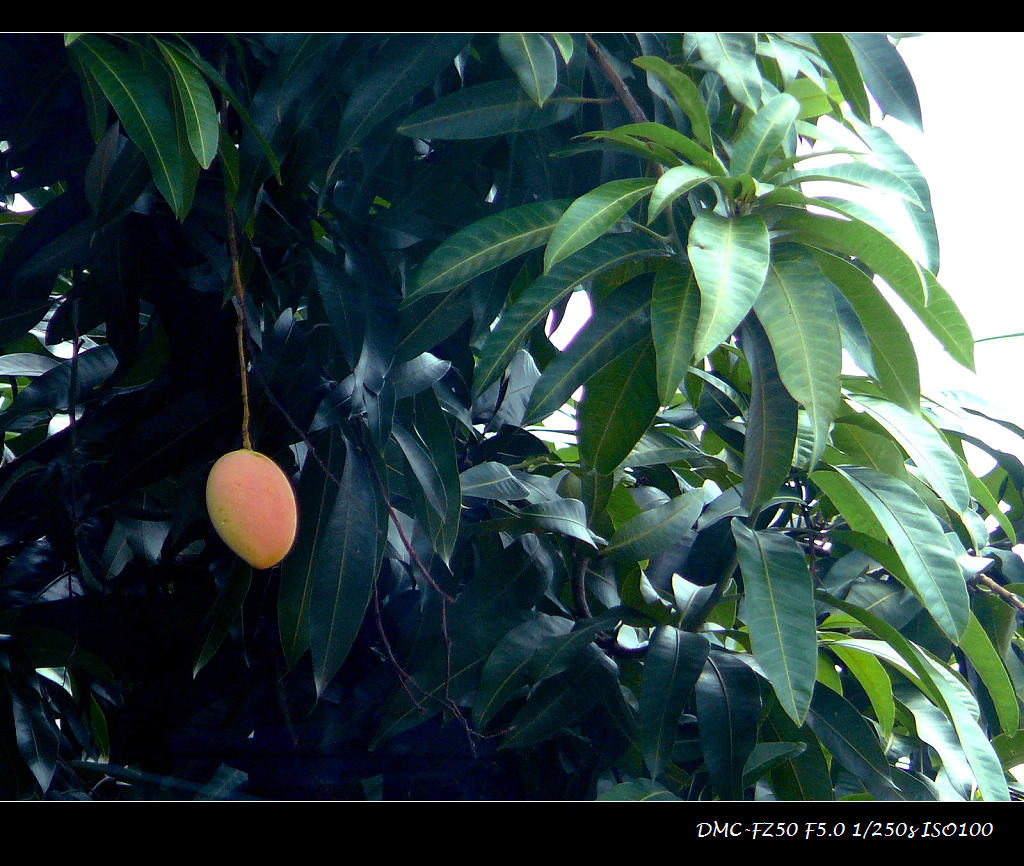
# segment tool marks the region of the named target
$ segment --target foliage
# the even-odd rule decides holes
[[[917,93],[891,36],[833,34],[6,35],[0,55],[0,427],[0,795],[6,798],[1007,799],[1016,789],[1024,667],[1017,618],[1024,564],[1013,550],[1024,513],[1021,458],[991,445],[994,431],[1024,433],[968,394],[921,394],[916,354],[896,309],[905,304],[953,357],[970,367],[974,343],[964,318],[938,279],[938,248],[926,179],[873,119],[870,106],[919,125]],[[249,348],[253,443],[294,479],[301,518],[297,544],[279,568],[252,570],[226,550],[209,525],[201,492],[214,459],[242,445],[237,323]],[[582,301],[593,313],[563,349],[551,335]],[[988,452],[993,468],[976,475],[964,446]],[[912,232],[888,227],[894,206]]]

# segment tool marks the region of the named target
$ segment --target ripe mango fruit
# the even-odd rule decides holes
[[[209,516],[217,533],[229,548],[256,569],[267,569],[279,563],[288,553],[294,542],[297,526],[297,502],[291,482],[279,466],[269,457],[254,450],[244,448],[224,454],[214,464],[207,479],[206,499]]]

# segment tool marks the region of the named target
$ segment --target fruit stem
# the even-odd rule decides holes
[[[233,286],[236,297],[238,319],[236,329],[241,382],[242,410],[242,427],[241,431],[243,447],[252,451],[250,432],[250,410],[247,365],[245,351],[246,307],[245,289],[241,277],[240,262],[235,226],[234,211],[229,200],[226,204],[227,220],[227,230]]]

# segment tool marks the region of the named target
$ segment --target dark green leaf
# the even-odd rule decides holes
[[[681,631],[671,626],[660,626],[651,634],[644,666],[643,681],[639,699],[639,712],[637,740],[652,779],[656,779],[662,772],[671,754],[676,739],[681,713],[707,660],[709,649],[708,641],[704,636]]]
[[[509,66],[516,74],[522,87],[541,108],[557,86],[558,78],[557,59],[552,45],[539,33],[504,33],[499,36],[498,45],[501,55]]]
[[[756,744],[758,720],[761,712],[761,702],[757,676],[743,661],[725,652],[714,650],[710,654],[696,685],[696,702],[700,739],[705,762],[715,788],[721,799],[742,800],[743,769]]]
[[[797,725],[802,725],[809,708],[816,678],[816,618],[811,575],[802,549],[789,537],[778,532],[750,530],[741,520],[732,520],[731,524],[737,547],[745,592],[743,614],[750,632],[754,656],[772,684],[781,705]]]
[[[539,107],[516,79],[492,81],[467,87],[443,97],[411,114],[398,126],[398,132],[408,137],[424,139],[476,139],[540,128],[560,122],[575,113],[579,107],[579,98],[571,89],[559,85],[546,101],[543,107]]]
[[[346,658],[363,619],[381,562],[387,530],[387,514],[373,480],[375,471],[367,457],[345,439],[346,457],[342,476],[314,562],[309,631],[317,693],[321,694]]]
[[[450,291],[469,280],[545,243],[565,210],[566,202],[546,201],[516,207],[484,218],[460,230],[437,247],[415,273],[403,306],[427,294]]]
[[[752,307],[763,287],[770,263],[770,244],[768,228],[758,215],[729,218],[702,211],[696,218],[689,232],[687,253],[700,290],[701,300],[693,351],[696,358],[703,358],[729,337]]]
[[[174,116],[163,82],[132,57],[98,36],[82,36],[70,48],[95,78],[117,113],[128,134],[147,158],[155,183],[180,220],[186,215],[185,203],[191,196],[185,186],[184,164],[178,145]]]
[[[602,474],[610,474],[625,460],[651,424],[659,408],[656,386],[656,362],[653,341],[646,340],[635,345],[605,367],[588,381],[578,416],[580,454],[589,466]]]

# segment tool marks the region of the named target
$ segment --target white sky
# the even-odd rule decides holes
[[[1012,96],[1015,88],[1006,85],[1024,79],[1020,64],[1024,34],[1000,32],[936,32],[902,40],[898,47],[915,81],[922,108],[924,135],[889,118],[884,126],[916,162],[929,183],[940,245],[939,282],[948,290],[967,319],[975,339],[1024,331],[1024,272],[1016,260],[1024,244],[1024,214],[1017,191],[1017,163],[1024,134],[1024,120]],[[929,336],[912,329],[920,354],[923,391],[963,387],[1005,407],[1019,424],[1024,416],[1024,337],[983,342],[976,345],[977,378],[972,376],[942,352]]]

